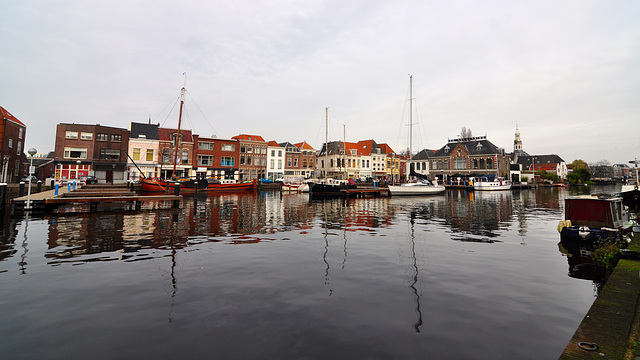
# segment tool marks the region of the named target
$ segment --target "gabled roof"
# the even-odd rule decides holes
[[[305,141],[299,143],[293,144],[300,149],[313,150],[315,149],[309,144]]]
[[[24,127],[26,127],[26,125],[19,120],[13,115],[4,108],[2,107],[0,107],[0,113],[1,113],[3,117]]]
[[[152,124],[140,123],[130,122],[130,138],[144,138],[154,140],[159,140],[159,124]]]
[[[262,137],[257,135],[243,134],[239,134],[239,135],[232,137],[232,139],[243,140],[256,141],[265,142],[265,141]]]
[[[450,156],[456,146],[461,146],[468,152],[470,156],[485,155],[494,155],[502,152],[501,150],[483,136],[469,139],[460,139],[456,141],[451,141],[434,153],[433,156],[438,157]]]
[[[414,156],[413,155],[412,160],[427,160],[431,158],[435,153],[437,151],[428,149],[423,149]]]
[[[177,129],[163,128],[158,127],[158,136],[159,140],[167,141],[171,141],[171,135],[177,132]],[[180,132],[182,136],[182,141],[191,142],[193,142],[192,131],[190,130],[180,130]]]
[[[388,144],[384,143],[385,144],[378,144],[378,145],[382,150],[385,154],[390,155],[395,154],[395,152]]]
[[[280,145],[274,140],[272,140],[268,142],[268,146],[271,147],[280,147]]]
[[[523,169],[529,169],[535,159],[535,166],[538,170],[539,165],[550,164],[559,164],[565,161],[557,155],[553,154],[551,155],[544,155],[522,156],[518,156],[517,163],[522,165]]]

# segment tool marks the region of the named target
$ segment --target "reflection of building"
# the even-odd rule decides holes
[[[1,150],[2,166],[0,176],[1,181],[5,183],[16,182],[22,178],[22,165],[23,147],[26,137],[26,126],[19,120],[5,109],[0,107],[1,120],[0,125],[0,139],[2,142]]]
[[[55,148],[56,178],[71,179],[94,174],[101,182],[124,182],[127,169],[127,155],[130,130],[99,125],[71,124],[62,123],[57,125]]]

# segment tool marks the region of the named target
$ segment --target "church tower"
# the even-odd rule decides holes
[[[522,140],[520,138],[520,133],[518,129],[518,125],[516,122],[516,128],[514,144],[514,153],[518,155],[525,155],[524,151],[523,150]]]

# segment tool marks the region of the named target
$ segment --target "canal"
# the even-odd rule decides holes
[[[308,195],[265,192],[216,195],[185,199],[182,209],[157,208],[148,204],[140,211],[109,211],[96,214],[77,213],[78,208],[65,208],[66,214],[4,218],[0,248],[0,355],[13,359],[132,359],[136,358],[315,359],[557,359],[596,297],[600,282],[570,274],[568,259],[559,249],[558,221],[564,218],[564,200],[571,192],[564,188],[541,188],[528,190],[487,193],[448,190],[443,196],[310,201]]]

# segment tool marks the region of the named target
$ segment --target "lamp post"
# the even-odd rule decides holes
[[[31,210],[31,201],[30,197],[31,193],[31,184],[32,176],[34,172],[33,165],[33,157],[37,152],[38,151],[34,148],[30,148],[27,153],[31,156],[30,157],[29,178],[27,203],[25,209],[26,210]]]

